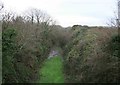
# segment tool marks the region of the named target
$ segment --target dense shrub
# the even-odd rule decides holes
[[[31,24],[32,23],[25,21],[20,15],[12,20],[9,20],[9,24],[8,25],[8,20],[2,23],[3,28],[2,41],[2,48],[3,56],[2,54],[3,60],[3,79],[3,83],[8,83],[12,82],[17,83],[31,83],[36,82],[39,77],[38,75],[39,73],[40,68],[45,59],[47,59],[50,51],[54,47],[60,46],[61,47],[66,44],[66,42],[70,39],[66,39],[70,36],[67,37],[65,33],[69,33],[65,31],[65,29],[62,30],[61,27],[59,30],[57,26],[56,27],[54,26],[43,23],[36,24],[35,22]],[[6,26],[7,23],[7,28]]]
[[[86,31],[82,32],[79,34],[75,35],[75,34],[79,32],[77,31],[81,28],[78,28],[74,30],[73,36],[74,38],[73,39],[71,45],[67,45],[65,49],[68,49],[69,47],[69,50],[67,50],[64,63],[65,63],[64,65],[66,77],[67,82],[75,83],[79,82],[84,83],[82,82],[96,83],[100,82],[105,83],[112,83],[119,82],[119,78],[120,78],[119,74],[119,70],[120,68],[118,66],[120,62],[118,61],[118,57],[114,57],[120,55],[114,52],[118,49],[118,42],[119,38],[113,37],[115,38],[110,38],[114,35],[113,34],[117,33],[116,30],[104,29],[105,28],[99,29],[92,29],[92,28]],[[112,42],[111,43],[111,44],[108,43]],[[115,47],[115,49],[112,48]],[[82,33],[84,34],[80,34]],[[74,36],[76,36],[75,38]]]
[[[3,83],[21,83],[25,82],[30,83],[31,81],[31,83],[36,81],[38,77],[38,71],[41,64],[48,56],[51,44],[50,41],[50,39],[46,39],[45,37],[49,38],[48,37],[48,34],[47,36],[45,31],[48,30],[43,27],[44,28],[40,28],[41,26],[38,27],[36,24],[32,25],[28,23],[24,23],[22,19],[21,19],[14,22],[10,21],[8,26],[4,28],[3,27],[2,38],[2,50],[3,54],[2,57],[3,65],[2,63],[3,71]],[[41,30],[41,29],[45,29],[42,34],[41,32],[40,34]],[[38,31],[36,34],[36,29],[38,29]],[[4,21],[3,24],[1,25],[4,25]]]
[[[2,74],[3,78],[3,83],[8,82],[12,82],[10,83],[14,82],[18,82],[16,72],[14,68],[14,62],[13,64],[14,60],[14,55],[16,52],[17,48],[17,44],[15,42],[16,33],[15,29],[10,28],[5,30],[2,32],[2,57],[3,55],[2,60],[3,62],[2,63],[3,67],[2,65],[3,69],[3,76]]]
[[[119,61],[120,59],[120,51],[119,53],[120,47],[120,36],[118,35],[114,35],[111,40],[110,42],[111,46],[110,44],[111,48],[111,54],[116,57],[119,57]]]

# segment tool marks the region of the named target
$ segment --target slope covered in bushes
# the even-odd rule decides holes
[[[18,16],[17,17],[11,16],[8,12],[8,15],[4,15],[2,23],[2,62],[2,69],[3,73],[2,74],[2,82],[5,83],[34,83],[39,77],[39,71],[41,68],[42,64],[49,56],[50,51],[55,47],[61,47],[67,43],[69,38],[70,37],[65,35],[69,33],[68,31],[70,31],[62,28],[62,27],[52,24],[48,24],[52,21],[49,22],[49,20],[44,20],[44,22],[35,23],[37,22],[30,23],[32,22],[28,20],[28,21],[23,18],[24,17]],[[45,19],[45,17],[43,18]]]
[[[50,40],[48,36],[50,35],[48,32],[48,31],[51,27],[42,23],[38,27],[38,24],[34,23],[35,24],[31,24],[31,22],[26,21],[21,17],[19,16],[12,19],[13,16],[12,16],[8,14],[8,15],[5,16],[2,22],[2,59],[2,72],[3,70],[2,77],[2,82],[5,83],[31,83],[35,81],[38,77],[38,70],[42,62],[46,59],[50,49],[52,45],[52,41]],[[8,17],[10,18],[7,18]]]
[[[73,27],[73,38],[66,46],[65,51],[65,57],[64,55],[65,63],[64,65],[66,77],[66,82],[70,82],[74,83],[81,82],[81,83],[86,82],[92,83],[101,82],[105,83],[112,82],[120,82],[119,80],[120,78],[119,69],[119,63],[120,63],[118,55],[119,56],[120,56],[118,52],[119,49],[118,48],[120,42],[119,37],[117,31],[117,29],[112,29],[98,28],[94,28],[86,29],[79,27]],[[68,49],[70,50],[67,50]]]
[[[9,14],[4,17],[3,16],[2,25],[2,72],[3,70],[2,77],[2,82],[5,83],[35,83],[37,79],[38,81],[39,75],[39,71],[42,67],[43,63],[49,56],[50,51],[55,48],[59,48],[61,49],[59,54],[62,55],[64,68],[63,67],[65,77],[64,79],[66,83],[77,83],[90,82],[88,83],[95,82],[93,83],[100,82],[120,82],[119,69],[120,71],[119,63],[120,65],[120,56],[119,52],[120,36],[118,36],[118,31],[119,30],[115,29],[100,27],[92,27],[75,25],[72,27],[64,28],[60,26],[53,24],[49,24],[51,23],[51,19],[47,17],[45,18],[37,17],[37,19],[33,18],[33,17],[27,20],[21,16],[14,17]],[[38,16],[42,12],[38,10]],[[44,20],[40,22],[43,18]]]

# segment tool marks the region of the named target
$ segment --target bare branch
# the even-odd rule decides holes
[[[0,9],[1,11],[4,7],[4,5],[2,4],[0,4]]]

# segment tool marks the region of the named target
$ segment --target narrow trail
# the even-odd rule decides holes
[[[62,58],[60,56],[57,55],[51,58],[46,60],[43,65],[39,72],[40,78],[41,79],[37,82],[42,83],[64,83],[63,67]]]

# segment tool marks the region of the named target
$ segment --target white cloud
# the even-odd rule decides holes
[[[20,13],[31,7],[41,9],[45,11],[53,17],[58,21],[60,25],[65,26],[67,26],[75,24],[79,24],[96,25],[105,25],[105,19],[107,23],[106,17],[107,18],[113,16],[113,12],[115,7],[115,2],[116,4],[115,0],[2,0],[3,3],[4,1],[5,7],[8,10],[12,10],[18,12],[16,13]],[[104,20],[104,24],[103,22]]]
[[[59,19],[59,23],[57,24],[60,24],[65,27],[75,25],[75,24],[84,25],[97,26],[95,25],[99,26],[97,25],[103,25],[106,23],[101,23],[104,21],[101,19],[93,17],[81,16],[76,16],[68,15],[66,16],[56,16],[57,18],[58,21]]]
[[[42,9],[46,11],[50,11],[50,12],[54,10],[58,10],[56,9],[58,8],[60,3],[62,0],[61,1],[59,0],[3,0],[4,4],[5,4],[5,8],[10,10],[14,10],[18,12],[24,11],[24,10],[32,7]]]

